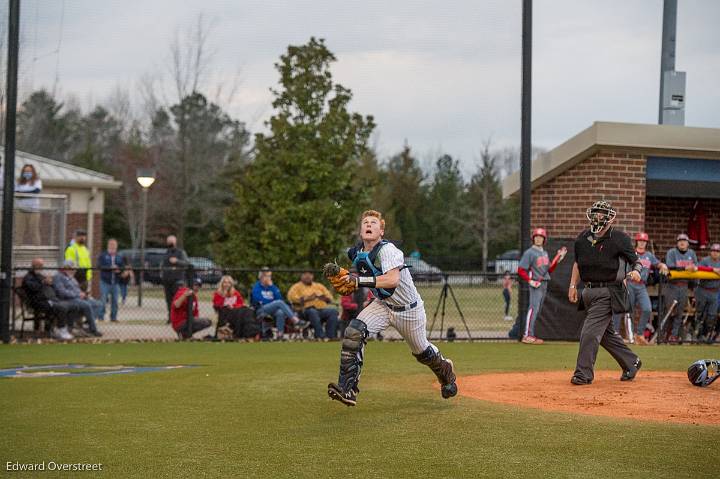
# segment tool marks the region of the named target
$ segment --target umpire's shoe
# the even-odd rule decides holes
[[[630,381],[634,379],[640,369],[642,365],[640,358],[637,359],[631,368],[627,370],[624,370],[620,378],[621,381]]]
[[[592,380],[586,379],[579,376],[574,376],[570,379],[571,384],[579,386],[584,385],[588,385],[592,384]]]
[[[333,383],[328,383],[328,394],[331,399],[339,401],[348,406],[355,406],[357,401],[357,395],[359,391],[356,387],[346,393],[342,391],[341,387],[337,384]]]

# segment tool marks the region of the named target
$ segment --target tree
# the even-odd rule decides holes
[[[363,163],[370,161],[368,141],[375,124],[372,118],[348,111],[348,105],[352,97],[352,91],[332,81],[330,66],[336,59],[322,40],[311,38],[307,44],[290,47],[275,66],[280,76],[280,88],[272,90],[276,112],[267,123],[270,133],[255,135],[255,156],[236,179],[234,186],[236,200],[224,218],[228,239],[220,246],[224,264],[250,266],[270,265],[279,266],[317,266],[336,257],[348,242],[357,224],[359,213],[368,203],[369,193],[354,176]]]
[[[489,140],[484,143],[481,153],[481,161],[477,171],[473,176],[468,187],[467,200],[469,219],[469,226],[477,241],[475,243],[480,245],[483,270],[487,270],[489,252],[496,251],[515,246],[517,240],[518,220],[514,202],[503,200],[501,186],[497,170],[498,158],[503,154],[491,151]]]
[[[422,235],[420,219],[423,205],[426,200],[427,191],[423,184],[425,176],[416,159],[412,154],[409,146],[405,144],[402,151],[398,154],[389,159],[382,172],[384,181],[380,183],[390,200],[386,210],[389,220],[389,228],[387,236],[394,239],[402,240],[403,248],[407,254],[418,248],[418,241]]]
[[[119,168],[114,165],[114,160],[123,141],[123,127],[103,106],[96,106],[91,112],[75,121],[66,121],[73,130],[69,138],[68,153],[69,161],[79,166],[106,173],[113,173]]]
[[[62,114],[63,104],[59,102],[45,90],[40,90],[33,93],[22,103],[17,116],[17,146],[20,150],[54,159],[65,160],[65,155],[68,149],[69,138],[72,128],[68,124],[68,118],[74,118],[78,117],[78,112],[72,111],[68,114]]]
[[[238,169],[246,159],[249,134],[242,123],[229,117],[219,106],[207,101],[204,95],[195,92],[168,109],[161,108],[155,115],[150,136],[152,153],[158,173],[157,189],[163,194],[159,197],[158,213],[164,220],[157,225],[166,233],[173,232],[184,247],[198,254],[211,254],[209,235],[221,235],[223,211],[232,201],[230,172]]]
[[[466,253],[472,244],[472,236],[468,233],[467,222],[467,209],[464,203],[465,187],[463,179],[459,169],[458,162],[449,155],[445,154],[436,161],[433,179],[422,213],[422,227],[423,233],[418,240],[421,252],[441,267],[448,268],[459,268],[466,260]]]

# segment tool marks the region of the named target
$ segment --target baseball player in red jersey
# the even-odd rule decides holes
[[[560,248],[550,263],[548,254],[544,249],[544,245],[547,240],[547,231],[543,228],[535,228],[531,234],[533,245],[524,252],[518,267],[518,276],[527,282],[530,287],[530,296],[522,342],[526,344],[542,344],[543,340],[535,336],[535,328],[536,320],[542,308],[547,290],[547,285],[550,279],[549,273],[553,272],[559,262],[563,260],[567,252],[566,247]]]

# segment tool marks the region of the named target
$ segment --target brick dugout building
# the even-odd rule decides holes
[[[532,227],[546,227],[551,238],[560,239],[574,238],[587,224],[584,211],[597,199],[609,199],[618,210],[616,225],[629,233],[647,231],[657,253],[662,255],[675,244],[676,234],[686,231],[691,210],[696,201],[703,207],[707,216],[710,240],[720,242],[720,129],[699,128],[676,126],[596,122],[590,127],[534,161],[532,165]],[[505,197],[519,193],[519,172],[504,179],[503,192]]]
[[[681,126],[596,122],[590,127],[535,160],[532,164],[532,203],[531,222],[533,227],[546,227],[551,240],[548,246],[552,250],[561,244],[568,245],[588,224],[584,211],[597,199],[609,199],[618,211],[616,226],[631,234],[644,230],[650,235],[651,247],[659,257],[664,258],[666,251],[674,245],[676,234],[687,231],[692,208],[697,205],[702,206],[706,215],[710,242],[720,242],[720,129],[685,127]],[[573,260],[570,256],[558,270],[550,286],[549,301],[538,323],[540,337],[568,338],[568,334],[548,323],[553,313],[559,313],[567,290],[567,277]],[[518,194],[520,185],[519,171],[503,181],[503,197]],[[705,251],[698,251],[699,256],[706,255]],[[543,331],[543,323],[550,328]]]

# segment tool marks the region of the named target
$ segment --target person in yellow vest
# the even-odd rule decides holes
[[[74,238],[65,251],[65,260],[73,261],[77,268],[75,273],[75,277],[83,291],[88,291],[92,275],[92,262],[90,252],[86,245],[87,237],[86,231],[82,229],[77,229]]]

